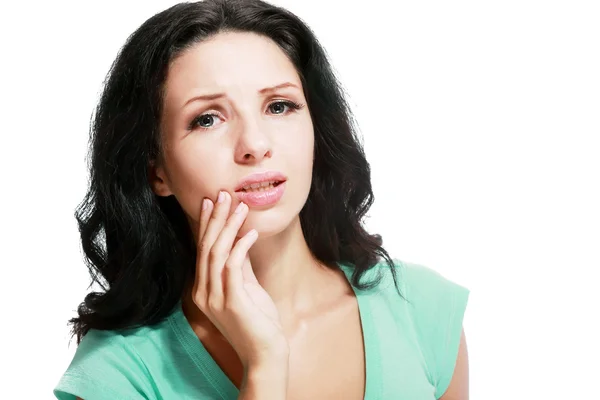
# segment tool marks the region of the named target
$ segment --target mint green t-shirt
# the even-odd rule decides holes
[[[379,285],[368,291],[355,290],[363,329],[366,363],[366,387],[365,400],[433,400],[442,396],[451,380],[459,348],[463,318],[469,294],[467,289],[446,279],[436,272],[424,266],[395,260],[400,290],[408,302],[397,293],[388,265],[381,263],[367,273],[367,278],[379,273],[384,277]],[[203,346],[186,319],[179,303],[169,317],[157,325],[117,332],[91,330],[83,338],[69,367],[54,390],[55,396],[61,400],[71,400],[78,396],[86,400],[164,399],[225,400],[237,399],[239,392]],[[352,271],[350,267],[339,264],[349,279]]]

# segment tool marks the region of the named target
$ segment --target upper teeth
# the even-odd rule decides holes
[[[245,186],[241,189],[247,190],[256,189],[262,187],[267,187],[277,182],[278,181],[264,181],[266,182],[255,183]]]

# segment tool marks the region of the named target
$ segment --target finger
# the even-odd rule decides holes
[[[256,230],[252,229],[248,233],[238,240],[236,244],[233,248],[225,264],[225,295],[226,301],[232,298],[233,295],[243,289],[243,283],[244,281],[242,267],[247,262],[248,253],[250,249],[254,244],[258,238],[258,234]]]
[[[241,202],[233,213],[228,219],[211,249],[210,263],[209,272],[210,276],[211,294],[213,289],[220,291],[219,295],[223,295],[223,280],[222,275],[225,264],[232,250],[238,232],[245,220],[248,212],[248,206]]]
[[[214,207],[214,203],[208,198],[204,198],[202,204],[202,210],[200,215],[197,242],[199,246],[202,242],[202,238],[203,238],[212,212]]]
[[[228,192],[222,191],[219,194],[209,218],[204,234],[203,239],[206,243],[210,245],[206,250],[210,250],[210,248],[218,236],[224,225],[227,219],[231,205],[231,197]]]
[[[198,229],[197,246],[196,269],[195,280],[193,288],[195,294],[202,298],[206,298],[207,291],[205,287],[208,277],[208,269],[206,263],[201,262],[202,258],[201,256],[205,249],[206,244],[203,239],[215,204],[208,198],[203,199],[203,200]],[[199,288],[203,288],[199,293]]]
[[[215,248],[214,245],[225,225],[228,218],[231,205],[231,196],[226,191],[221,191],[218,196],[217,202],[212,213],[203,238],[203,251],[199,258],[204,270],[206,267],[206,286],[208,297],[212,296],[214,282],[217,294],[222,293],[222,286],[220,278],[215,281],[212,280],[211,270],[218,264],[217,267],[220,271],[227,257],[227,254],[222,254],[223,250],[219,248]]]
[[[199,243],[196,264],[195,293],[198,297],[199,301],[203,302],[208,299],[210,288],[209,259],[212,246],[225,221],[230,206],[229,199],[225,192],[220,192],[215,203],[206,210],[211,209],[211,212],[204,215],[207,219],[204,223],[202,239]]]

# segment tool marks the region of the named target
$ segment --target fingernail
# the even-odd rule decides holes
[[[258,231],[257,233],[256,229],[252,229],[252,230],[247,233],[247,234],[249,237],[253,237],[258,235]]]
[[[241,213],[244,208],[245,204],[242,202],[240,202],[236,208],[235,211],[236,215],[237,214]]]
[[[204,198],[202,206],[202,210],[206,210],[208,207],[208,201],[209,200],[205,199]]]
[[[222,203],[224,201],[225,197],[225,195],[223,191],[221,191],[220,193],[219,191],[218,199],[218,203]]]

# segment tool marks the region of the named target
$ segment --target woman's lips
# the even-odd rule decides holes
[[[250,207],[258,207],[272,205],[276,203],[280,200],[283,195],[285,188],[286,182],[284,181],[277,185],[261,191],[236,191],[235,194],[240,202],[244,202],[246,204]]]

